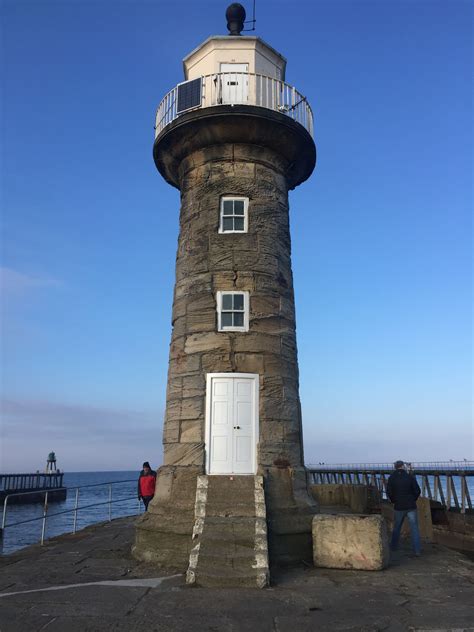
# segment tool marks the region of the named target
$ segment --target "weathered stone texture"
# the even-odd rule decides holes
[[[203,375],[214,372],[232,372],[234,369],[231,359],[232,355],[230,351],[213,351],[208,353],[204,353],[201,357],[201,360]]]
[[[186,583],[209,587],[265,587],[269,581],[269,572],[266,515],[263,486],[263,476],[200,476],[197,482],[195,512],[195,524],[193,532],[193,544],[186,576]]]
[[[348,507],[353,513],[364,514],[374,513],[382,509],[382,514],[389,523],[390,520],[384,512],[386,505],[382,505],[381,493],[375,485],[341,483],[333,484],[324,483],[326,484],[314,484],[310,486],[310,492],[317,502],[322,506],[333,506],[335,505]]]
[[[186,568],[192,544],[192,532],[194,521],[194,502],[197,477],[201,471],[202,466],[200,463],[196,466],[181,467],[177,466],[162,466],[157,473],[156,493],[147,511],[137,520],[136,539],[132,551],[135,557],[144,561],[153,563],[168,569],[177,569],[181,571]]]
[[[313,545],[313,559],[315,566],[329,568],[368,570],[381,570],[388,565],[389,557],[388,537],[384,518],[379,515],[366,515],[338,514],[332,515],[321,514],[314,516],[312,525]]]
[[[317,507],[303,490],[297,500],[299,483],[306,485],[303,464],[300,405],[298,391],[298,373],[287,181],[284,177],[288,166],[281,156],[261,146],[222,144],[195,151],[184,158],[179,168],[181,198],[180,227],[176,263],[176,281],[173,306],[167,400],[163,437],[165,467],[192,468],[195,474],[204,471],[205,448],[204,443],[206,384],[206,373],[231,372],[256,373],[260,375],[259,412],[258,468],[270,490],[268,509],[271,541],[276,541],[272,534],[278,533],[280,544],[295,535],[295,519],[298,523],[294,544],[295,555],[285,554],[288,559],[310,559],[310,518]],[[217,332],[216,295],[221,290],[241,290],[250,292],[249,332]],[[249,197],[248,232],[244,234],[219,234],[220,198],[229,194]],[[150,510],[161,515],[160,500]],[[277,490],[281,497],[275,505]]]
[[[166,444],[202,440],[196,424],[184,424],[190,420],[201,420],[203,425],[206,390],[205,375],[210,372],[251,372],[265,376],[260,390],[260,453],[263,465],[272,466],[271,459],[285,459],[293,466],[301,466],[300,451],[294,445],[301,440],[301,424],[298,397],[298,378],[287,188],[284,175],[284,165],[279,156],[264,148],[245,145],[224,145],[211,147],[195,152],[184,159],[180,169],[181,198],[180,229],[176,267],[176,283],[173,310],[173,330],[171,343],[164,439]],[[216,293],[225,289],[250,291],[250,314],[249,333],[217,332]],[[220,197],[231,194],[249,196],[248,234],[218,234]],[[177,451],[175,446],[172,452],[167,450],[167,463]],[[284,422],[275,427],[273,421]]]
[[[164,443],[164,465],[167,466],[171,465],[182,466],[187,466],[194,465],[202,467],[204,466],[204,443],[191,442],[189,443]]]

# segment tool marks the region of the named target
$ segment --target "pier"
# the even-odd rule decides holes
[[[55,471],[43,473],[39,472],[31,473],[0,474],[0,502],[3,502],[8,495],[9,497],[9,504],[40,502],[44,501],[46,492],[48,492],[48,502],[57,502],[65,500],[67,495],[67,490],[63,483],[64,472]]]
[[[46,467],[43,473],[38,470],[33,473],[0,474],[0,502],[4,502],[4,517],[7,503],[12,504],[22,504],[44,502],[45,506],[50,502],[57,502],[64,501],[67,496],[67,489],[63,485],[63,479],[64,473],[57,468],[57,461],[55,452],[51,451],[48,455],[46,462]],[[3,518],[2,527],[6,524]]]
[[[421,558],[411,559],[409,547],[403,548],[392,558],[389,568],[381,572],[323,569],[301,565],[272,572],[272,586],[265,590],[212,588],[194,588],[186,585],[184,575],[174,572],[165,573],[132,558],[130,549],[134,534],[134,518],[123,518],[88,528],[73,535],[66,535],[0,558],[0,629],[5,632],[80,630],[126,632],[145,629],[173,632],[187,632],[192,629],[225,632],[327,632],[424,631],[471,630],[474,617],[472,590],[474,579],[474,564],[467,556],[439,545],[425,544]]]

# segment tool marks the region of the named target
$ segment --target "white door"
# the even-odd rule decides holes
[[[256,446],[258,434],[258,375],[253,374],[222,373],[207,375],[206,448],[207,474],[256,474]]]
[[[248,100],[248,64],[228,63],[221,63],[220,66],[221,78],[221,99],[223,104],[246,104]]]

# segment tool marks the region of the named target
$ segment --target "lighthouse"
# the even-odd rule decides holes
[[[309,494],[304,464],[289,221],[288,192],[309,178],[316,164],[312,109],[303,94],[286,82],[286,58],[259,37],[242,35],[246,12],[240,4],[231,4],[226,11],[228,35],[209,37],[183,59],[184,79],[163,98],[157,110],[153,156],[160,175],[180,192],[181,203],[163,441],[163,464],[157,475],[156,494],[147,511],[137,522],[134,556],[165,568],[187,571],[188,582],[204,585],[267,585],[269,564],[311,559],[311,521],[318,508]]]

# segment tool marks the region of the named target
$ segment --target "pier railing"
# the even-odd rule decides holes
[[[255,73],[217,73],[201,77],[201,82],[195,80],[198,84],[195,98],[186,109],[180,109],[179,94],[182,84],[175,87],[165,96],[158,107],[156,115],[155,132],[156,137],[169,124],[187,110],[224,105],[245,105],[261,107],[284,114],[303,126],[313,137],[313,114],[307,99],[293,87],[278,79]]]
[[[76,533],[78,512],[82,510],[105,505],[108,505],[108,521],[112,521],[112,505],[119,503],[128,502],[133,499],[137,499],[137,509],[136,514],[141,513],[141,505],[136,493],[129,496],[122,496],[116,499],[113,498],[113,489],[115,485],[133,482],[136,486],[136,479],[126,479],[128,480],[115,481],[68,488],[69,491],[75,491],[75,498],[74,507],[69,509],[49,513],[48,495],[50,492],[46,490],[44,499],[42,516],[27,519],[7,524],[7,518],[9,503],[9,499],[20,495],[37,494],[37,490],[29,492],[17,492],[9,494],[5,497],[3,504],[3,511],[0,535],[6,529],[33,522],[41,521],[41,531],[40,542],[43,546],[46,534],[47,520],[54,517],[67,514],[72,514],[73,518],[72,525],[72,529],[63,531],[63,533]],[[94,487],[108,487],[108,499],[103,501],[92,503],[85,505],[79,505],[80,493],[83,489]]]
[[[473,508],[471,499],[470,484],[474,483],[474,461],[449,461],[447,462],[430,462],[406,463],[407,467],[411,474],[415,475],[420,485],[423,496],[438,502],[447,509],[453,509],[463,513]],[[340,464],[327,464],[321,463],[317,465],[311,465],[307,466],[312,484],[362,484],[376,486],[384,498],[386,496],[386,489],[389,475],[394,471],[393,465],[388,463]]]
[[[63,479],[64,473],[58,471],[54,472],[42,473],[38,471],[37,473],[0,474],[0,492],[20,492],[23,490],[38,490],[63,487]]]

